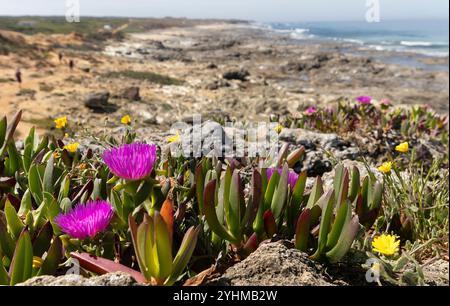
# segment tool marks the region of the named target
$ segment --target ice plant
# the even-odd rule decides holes
[[[362,104],[371,104],[372,100],[372,97],[368,96],[360,96],[356,98],[356,101]]]
[[[382,234],[382,235],[375,238],[372,243],[373,251],[389,256],[391,256],[399,252],[399,246],[400,242],[395,236],[391,235]]]
[[[80,239],[93,238],[99,233],[105,230],[108,226],[113,216],[114,212],[112,206],[106,201],[98,200],[96,201],[91,201],[85,204],[79,204],[73,209],[64,214],[58,215],[55,219],[56,224],[58,225],[63,232],[74,238]]]
[[[128,115],[126,115],[121,118],[121,123],[125,125],[129,125],[130,124],[132,120],[130,116]]]
[[[288,184],[292,189],[295,186],[299,176],[298,174],[291,170],[288,175]],[[270,179],[275,171],[276,171],[281,175],[283,170],[282,168],[278,169],[274,168],[268,168],[266,172],[267,178],[269,181]]]
[[[62,148],[64,149],[68,151],[68,152],[75,153],[77,150],[79,146],[79,143],[73,143],[66,145]]]
[[[408,142],[404,142],[400,144],[395,147],[395,150],[398,152],[403,153],[407,153],[409,149],[409,146]]]
[[[131,144],[125,144],[111,149],[104,152],[102,157],[105,163],[113,174],[121,178],[134,181],[143,179],[149,175],[153,169],[156,159],[156,146],[142,143],[133,143]]]
[[[310,106],[305,112],[306,115],[310,116],[317,112],[317,107],[313,106]]]
[[[62,117],[61,117],[54,120],[56,129],[61,129],[65,127],[66,127],[68,121],[66,116]]]
[[[158,285],[171,285],[177,281],[187,265],[195,249],[199,232],[200,232],[200,226],[195,227],[193,226],[188,229],[174,258],[173,257],[174,210],[171,199],[166,199],[160,211],[155,211],[153,216],[145,215],[142,223],[139,226],[132,215],[129,216],[129,226],[137,261],[141,272],[148,281],[153,281]]]
[[[391,172],[393,164],[392,162],[387,162],[383,163],[381,166],[380,165],[377,169],[381,172],[386,174]]]

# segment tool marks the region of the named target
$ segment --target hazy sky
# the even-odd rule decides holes
[[[366,9],[366,0],[79,0],[81,16],[123,16],[146,17],[162,17],[166,16],[198,18],[230,18],[263,21],[311,21],[364,20]],[[428,19],[433,18],[448,19],[449,0],[379,0],[381,9],[381,18],[386,20],[393,19]],[[0,0],[0,15],[65,15],[65,6],[66,0]]]

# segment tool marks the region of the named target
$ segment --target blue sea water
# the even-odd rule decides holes
[[[264,25],[273,30],[288,34],[291,38],[301,40],[333,40],[354,43],[366,47],[370,49],[379,50],[406,52],[413,52],[425,55],[434,56],[440,56],[444,57],[449,55],[449,20],[409,20],[407,21],[382,21],[378,23],[358,22],[316,22],[294,23],[269,23]]]

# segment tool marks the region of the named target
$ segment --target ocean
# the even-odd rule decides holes
[[[407,21],[382,21],[378,23],[356,22],[316,22],[294,23],[268,23],[263,25],[272,30],[290,35],[291,38],[299,40],[332,40],[353,43],[371,49],[385,51],[412,52],[428,56],[448,57],[449,53],[449,20],[409,20]]]

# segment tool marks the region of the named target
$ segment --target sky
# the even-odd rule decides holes
[[[415,19],[448,19],[449,0],[78,0],[80,4],[80,10],[81,16],[115,16],[138,17],[163,17],[212,18],[239,19],[266,22],[339,21],[353,21],[364,20],[367,9],[365,1],[380,1],[380,17],[384,20]],[[72,0],[0,0],[0,15],[65,15],[65,9],[66,1],[78,1]]]

